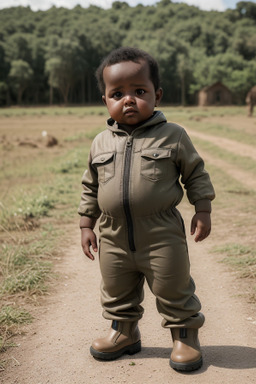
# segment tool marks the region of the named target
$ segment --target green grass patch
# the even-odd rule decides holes
[[[95,129],[88,132],[86,132],[86,138],[92,140],[93,140],[96,135],[102,132],[105,128],[99,127]]]
[[[184,116],[199,116],[203,117],[220,116],[230,116],[245,115],[245,106],[223,106],[215,107],[217,106],[210,107],[212,106],[202,107],[195,106],[179,107],[174,107],[164,106],[160,105],[159,109],[163,111],[167,117],[178,116],[182,118]]]
[[[10,305],[3,305],[0,309],[0,352],[4,351],[8,348],[16,345],[8,340],[11,338],[14,334],[16,334],[20,326],[27,324],[32,322],[32,318],[31,314],[22,308],[15,307]],[[0,370],[5,368],[5,361],[0,361]]]
[[[48,216],[51,209],[55,207],[56,200],[53,196],[49,196],[46,192],[47,191],[40,190],[32,192],[22,191],[16,196],[12,198],[12,204],[6,205],[0,202],[0,229],[11,230],[17,229],[32,228],[38,225],[38,221],[41,217]]]
[[[80,141],[85,139],[86,137],[86,132],[80,132],[80,133],[64,138],[64,142],[80,142]]]
[[[251,247],[240,244],[227,244],[222,246],[213,248],[211,252],[222,254],[226,254],[222,261],[223,262],[231,266],[240,272],[241,277],[252,278],[256,278],[256,249],[251,248]]]
[[[193,137],[193,142],[197,148],[201,148],[207,151],[207,153],[208,153],[217,158],[225,161],[231,164],[232,165],[237,166],[238,170],[240,168],[245,170],[246,171],[255,171],[256,167],[255,162],[252,158],[244,156],[240,156],[231,152],[228,151],[228,147],[226,150],[221,148],[216,145],[211,143],[208,141],[200,139],[195,137],[194,139]]]
[[[1,245],[0,252],[1,279],[0,292],[0,297],[6,295],[11,295],[16,293],[25,292],[30,295],[36,295],[44,293],[46,289],[45,281],[49,275],[52,268],[52,264],[51,260],[54,254],[53,247],[54,240],[49,237],[51,234],[50,228],[49,230],[44,230],[40,236],[32,238],[25,238],[14,241],[12,237],[12,242],[6,242]]]
[[[206,122],[202,120],[203,121],[195,122],[196,121],[190,122],[188,126],[192,128],[196,131],[202,132],[213,135],[216,137],[225,138],[232,140],[249,145],[256,145],[256,138],[254,134],[251,134],[247,132],[244,132],[236,130],[229,126],[220,124]]]
[[[63,140],[66,142],[80,142],[85,139],[89,139],[91,142],[95,137],[95,136],[105,130],[105,126],[104,124],[102,125],[97,127],[93,129],[87,130],[85,132],[81,132],[77,134],[70,136],[67,137]]]
[[[36,291],[42,293],[46,291],[46,287],[43,283],[45,276],[49,274],[50,268],[50,264],[42,263],[38,263],[30,266],[24,271],[24,270],[17,274],[7,277],[4,281],[1,289],[0,294],[13,294],[18,293],[23,291],[28,292],[32,292]]]
[[[100,126],[90,130],[86,130],[85,132],[81,132],[75,135],[69,136],[63,140],[66,142],[81,142],[81,140],[88,139],[91,141],[93,140],[96,135],[105,130],[105,128],[104,124]]]
[[[81,189],[81,181],[82,175],[86,167],[89,147],[85,148],[77,148],[67,151],[53,160],[50,165],[46,165],[44,169],[40,167],[42,176],[49,175],[50,183],[42,183],[42,185],[34,184],[30,184],[26,187],[24,183],[24,190],[17,190],[15,183],[13,187],[13,193],[9,193],[5,200],[0,203],[0,229],[10,231],[18,229],[32,229],[38,226],[41,218],[56,215],[56,218],[60,213],[63,217],[63,212],[58,209],[64,205],[66,209],[73,210],[74,214],[77,210]],[[35,172],[37,180],[39,173]]]
[[[168,121],[177,123],[188,128],[193,128],[193,130],[218,137],[222,137],[250,145],[256,145],[256,137],[254,133],[246,132],[241,126],[241,129],[236,129],[224,121],[225,117],[242,116],[247,120],[244,107],[213,107],[205,108],[192,107],[188,108],[163,108],[161,109],[164,113]],[[217,118],[223,118],[223,124],[209,121],[210,117]]]
[[[17,117],[26,116],[30,117],[51,116],[76,116],[80,117],[91,116],[95,115],[96,116],[102,116],[107,115],[106,107],[102,106],[97,106],[83,107],[85,106],[77,107],[55,106],[50,107],[49,105],[45,107],[12,107],[8,108],[8,107],[0,109],[0,117]]]
[[[219,168],[212,163],[206,163],[206,168],[210,175],[212,183],[215,188],[216,192],[216,198],[212,204],[218,204],[219,207],[224,207],[229,208],[233,205],[234,206],[239,205],[240,210],[244,210],[242,211],[246,213],[248,208],[250,212],[256,212],[256,208],[254,203],[256,195],[254,191],[246,187],[236,179],[226,173],[224,169],[223,170]]]
[[[104,116],[108,117],[108,113],[106,107],[103,105],[96,105],[92,106],[76,106],[78,107],[70,106],[71,107],[63,106],[28,107],[5,107],[0,109],[0,117],[7,117],[34,116],[38,117],[43,116],[76,116],[80,117],[93,116]],[[228,116],[235,116],[239,115],[246,116],[245,108],[244,106],[216,107],[171,107],[162,105],[158,108],[163,111],[170,122],[177,119],[182,120],[187,119],[191,116],[205,118],[203,117]]]
[[[26,311],[22,308],[16,308],[12,306],[3,306],[0,310],[0,326],[7,326],[25,324],[31,323],[32,319],[32,317],[30,313]]]
[[[53,171],[57,173],[62,173],[64,174],[69,173],[76,174],[82,170],[86,165],[85,158],[84,160],[85,155],[85,151],[83,150],[76,149],[76,150],[69,151],[69,152],[65,154],[65,159],[61,158],[59,162],[54,166],[52,168]]]
[[[224,254],[225,256],[221,261],[232,268],[233,270],[237,272],[239,277],[242,278],[247,287],[246,292],[246,296],[251,303],[255,304],[256,300],[256,286],[255,282],[256,276],[256,249],[242,244],[227,244],[212,248],[211,252],[213,253]]]

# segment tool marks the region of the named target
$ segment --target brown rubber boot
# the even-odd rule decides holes
[[[198,337],[198,328],[171,328],[171,332],[173,341],[173,348],[170,359],[170,366],[174,369],[178,371],[185,371],[187,372],[196,370],[201,367],[203,362],[202,358],[202,354],[200,349],[200,345]],[[199,327],[203,324],[204,320],[204,316],[200,313],[195,316],[198,317],[198,323]],[[200,326],[200,320],[202,324]]]
[[[174,369],[178,371],[191,371],[199,369],[202,365],[203,361],[198,338],[198,329],[178,328],[172,328],[171,331],[174,344],[170,360],[170,366]]]
[[[127,322],[113,321],[110,330],[108,334],[105,338],[98,339],[93,342],[90,348],[90,352],[93,357],[103,360],[114,360],[118,358],[124,354],[134,354],[141,351],[140,332],[138,326],[138,322]]]

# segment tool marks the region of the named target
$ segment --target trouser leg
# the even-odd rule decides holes
[[[137,245],[137,255],[136,259],[138,269],[144,274],[150,288],[156,298],[156,303],[158,311],[163,318],[162,326],[169,328],[179,325],[185,326],[188,322],[192,324],[196,322],[193,316],[199,312],[201,308],[200,302],[195,293],[195,285],[190,273],[190,264],[186,239],[184,224],[180,214],[175,208],[146,218],[140,218],[135,221],[135,232],[138,236],[134,239]]]
[[[199,311],[201,307],[200,301],[195,294],[195,285],[190,273],[190,265],[186,241],[178,238],[174,237],[169,245],[159,244],[158,247],[151,248],[148,259],[146,255],[143,259],[143,270],[151,291],[155,294],[157,308],[159,312],[163,317],[162,326],[166,328],[170,328],[173,342],[173,348],[170,359],[170,364],[172,368],[181,371],[192,371],[198,369],[202,366],[202,356],[198,336],[198,329],[204,324],[204,316]]]
[[[103,309],[103,314],[104,318],[111,320],[134,322],[139,320],[142,316],[144,311],[141,303],[144,297],[143,287],[144,283],[144,277],[142,273],[137,271],[133,260],[133,256],[126,252],[114,247],[106,247],[101,245],[100,261],[100,265],[102,277],[101,290],[101,302]]]
[[[171,247],[160,247],[150,254],[148,262],[146,256],[144,259],[144,273],[149,286],[156,298],[156,303],[158,311],[163,318],[162,326],[168,328],[177,327],[185,327],[189,325],[193,328],[198,321],[195,316],[201,308],[200,302],[195,293],[195,285],[193,280],[190,275],[190,265],[186,245],[178,242]]]

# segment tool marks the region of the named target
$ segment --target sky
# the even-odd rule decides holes
[[[33,11],[42,10],[46,10],[53,6],[59,7],[72,8],[79,4],[80,5],[85,8],[89,6],[90,4],[99,6],[103,8],[109,8],[115,0],[0,0],[0,9],[16,6],[29,6]],[[174,3],[182,2],[199,7],[200,9],[209,11],[210,10],[224,11],[229,8],[235,9],[236,3],[241,0],[173,0]],[[123,0],[131,6],[136,6],[137,4],[150,5],[155,4],[159,0]],[[252,2],[256,3],[256,0],[252,1]]]

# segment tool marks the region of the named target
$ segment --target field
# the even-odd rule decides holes
[[[67,240],[71,237],[70,233],[77,230],[78,220],[77,209],[80,197],[80,180],[86,164],[91,141],[96,134],[105,128],[107,113],[104,107],[55,108],[13,108],[0,110],[0,156],[1,160],[0,173],[0,286],[1,304],[0,313],[0,348],[2,352],[1,365],[3,371],[6,367],[5,351],[16,344],[13,336],[23,332],[27,324],[31,323],[49,296],[53,295],[60,278],[57,272],[63,262]],[[199,152],[204,159],[216,190],[217,197],[213,204],[211,244],[210,252],[216,254],[216,262],[220,262],[236,278],[240,298],[246,305],[255,307],[256,299],[256,257],[255,240],[256,206],[255,202],[256,192],[256,117],[248,118],[245,107],[221,107],[195,108],[165,107],[161,108],[169,121],[177,122],[186,128]],[[47,147],[43,131],[55,137],[59,143],[55,146]],[[191,209],[186,201],[182,205],[182,209]]]

